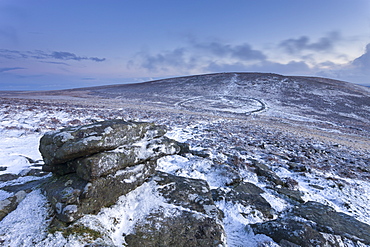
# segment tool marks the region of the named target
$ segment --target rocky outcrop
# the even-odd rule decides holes
[[[45,164],[49,166],[53,165],[62,164],[75,159],[82,157],[109,150],[113,150],[123,145],[132,144],[140,140],[156,138],[165,135],[165,129],[162,127],[151,123],[141,122],[128,122],[121,120],[110,120],[77,127],[70,127],[54,132],[48,132],[41,138],[39,149],[43,157]]]
[[[118,197],[127,193],[141,185],[154,173],[157,159],[165,155],[177,154],[182,150],[177,142],[163,136],[166,131],[164,127],[148,123],[127,122],[120,120],[111,120],[78,127],[62,129],[58,132],[47,133],[41,139],[39,148],[45,162],[43,170],[53,172],[54,176],[42,187],[55,212],[58,219],[64,222],[73,222],[85,214],[98,212],[101,208],[115,203]]]
[[[263,216],[268,219],[271,219],[276,213],[269,203],[260,195],[265,192],[260,188],[251,183],[243,182],[235,186],[226,192],[221,189],[216,189],[212,190],[213,198],[215,201],[219,201],[223,200],[231,202],[240,204],[247,207],[248,206],[262,213]]]
[[[340,244],[345,241],[353,241],[353,246],[356,246],[355,242],[359,241],[368,245],[370,244],[370,226],[361,222],[346,214],[337,212],[331,207],[317,202],[309,201],[294,208],[290,213],[285,216],[272,221],[251,225],[253,231],[257,234],[264,234],[269,236],[276,242],[283,246],[341,246]]]
[[[168,215],[161,211],[153,212],[143,223],[139,223],[135,228],[135,234],[128,235],[125,239],[128,246],[172,246],[187,247],[194,246],[220,247],[225,246],[223,236],[224,231],[222,225],[220,224],[213,218],[208,217],[201,214],[195,214],[184,210],[176,209],[172,211],[172,215]]]
[[[186,247],[191,246],[225,246],[224,231],[222,221],[222,213],[216,206],[213,201],[211,191],[207,182],[203,180],[186,178],[161,172],[157,172],[153,179],[158,186],[159,193],[166,199],[167,203],[174,205],[170,213],[163,208],[160,208],[150,213],[146,218],[139,221],[135,226],[134,233],[126,236],[125,240],[128,246],[182,246]]]

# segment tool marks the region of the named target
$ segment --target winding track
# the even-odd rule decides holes
[[[236,112],[232,110],[232,108],[231,107],[229,112],[226,108],[219,108],[219,111],[216,107],[212,109],[207,109],[204,104],[201,103],[203,98],[204,102],[207,98],[205,96],[201,96],[189,98],[176,103],[175,102],[175,106],[179,106],[184,108],[186,109],[193,110],[196,108],[185,104],[198,100],[201,102],[198,105],[197,109],[200,109],[206,111],[212,111],[221,113],[225,113],[225,112],[233,114],[244,115],[252,115],[250,114],[261,112],[267,109],[267,105],[261,100],[256,98],[237,97],[228,95],[219,95],[215,97],[214,101],[215,100],[221,97],[232,97],[245,102],[249,101],[253,101],[258,102],[259,106],[258,108],[256,105],[256,109],[251,110],[247,110],[242,113]]]

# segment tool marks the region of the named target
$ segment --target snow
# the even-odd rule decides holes
[[[0,241],[3,241],[3,246],[17,247],[20,246],[44,246],[39,243],[47,236],[46,228],[50,219],[48,219],[49,211],[46,198],[41,194],[40,190],[35,190],[27,195],[25,199],[20,203],[17,209],[9,214],[1,221],[0,228]]]
[[[304,194],[303,199],[306,201],[316,201],[333,207],[336,211],[345,213],[353,216],[358,220],[370,225],[370,182],[361,180],[344,178],[328,173],[323,173],[315,170],[310,173],[308,173],[303,176],[299,174],[281,168],[276,170],[277,174],[282,177],[289,177],[298,181],[299,188]]]
[[[74,135],[73,137],[72,134],[70,132],[64,131],[65,132],[61,132],[54,136],[56,137],[53,138],[57,138],[61,140],[60,141],[64,143],[70,140],[74,139]],[[48,132],[51,134],[54,132]]]
[[[210,155],[207,159],[193,155],[182,156],[172,155],[160,158],[157,163],[157,170],[184,177],[206,180],[211,188],[229,189],[225,184],[229,183],[229,177],[223,174],[222,164],[227,163],[229,157],[232,153],[245,160],[249,158],[266,163],[266,153],[249,149],[242,154],[235,151],[236,144],[224,147],[219,143],[222,138],[241,140],[237,133],[224,131],[222,127],[231,123],[226,120],[216,120],[189,122],[185,124],[177,124],[168,120],[171,124],[166,136],[180,142],[187,142],[193,151],[203,151]],[[66,109],[59,111],[53,108],[44,111],[17,106],[16,110],[6,113],[6,109],[0,109],[0,167],[6,168],[0,175],[9,173],[22,174],[34,166],[29,160],[40,161],[42,157],[38,150],[39,142],[43,133],[68,126],[68,122],[77,119],[83,123],[89,123],[95,121],[100,113],[67,113]],[[302,174],[284,168],[285,160],[277,160],[274,171],[280,178],[291,178],[298,182],[297,188],[304,193],[303,197],[304,201],[316,201],[331,206],[337,211],[346,213],[365,223],[370,225],[370,182],[358,179],[343,178],[331,172],[314,170]],[[174,209],[189,210],[171,205],[158,193],[154,182],[146,182],[135,190],[121,197],[116,204],[108,208],[104,208],[96,215],[86,215],[76,222],[103,233],[102,241],[120,247],[125,243],[124,236],[131,233],[135,224],[154,211],[160,209],[169,216]],[[52,234],[47,232],[47,227],[50,221],[50,209],[46,199],[39,190],[34,190],[26,196],[17,208],[3,219],[0,224],[0,243],[6,246],[85,246],[86,242],[81,237],[71,236],[67,239],[59,232]],[[225,201],[217,201],[215,205],[225,213],[223,221],[228,247],[245,246],[278,246],[267,236],[255,234],[245,225],[267,221],[262,214],[250,207]],[[266,184],[260,181],[256,174],[244,167],[239,167],[238,171],[243,181],[253,183],[266,191],[260,195],[279,213],[288,210],[290,206],[287,201],[277,196],[272,190],[266,189]],[[265,116],[283,116],[289,119],[313,123],[324,122],[310,117],[304,117],[292,112],[279,112],[279,106],[272,106],[276,111],[265,112]],[[11,181],[0,183],[0,201],[14,195],[1,189],[5,186],[16,185],[43,178],[28,176],[23,176]],[[242,112],[249,109],[243,107],[235,108],[226,106],[235,104],[235,98],[222,98],[223,108],[217,110],[231,112]],[[243,141],[252,143],[259,140],[251,133],[245,133]],[[66,132],[60,137],[64,141],[73,138]],[[148,142],[134,144],[143,151]],[[213,99],[209,99],[209,110],[215,108]],[[124,181],[129,183],[135,180],[134,175]],[[325,149],[324,145],[312,144],[318,149]],[[141,170],[140,165],[130,168]],[[119,175],[127,171],[117,171],[116,175]],[[189,103],[196,103],[196,99],[192,99]],[[106,128],[105,134],[113,130]],[[142,157],[148,157],[145,153],[141,152]],[[209,207],[208,212],[215,208]],[[71,205],[70,210],[76,209]],[[257,102],[253,107],[259,106]],[[344,153],[342,158],[347,158]],[[331,122],[325,122],[331,126]],[[97,137],[91,136],[91,140]],[[225,136],[219,137],[220,133]]]
[[[135,190],[119,198],[117,204],[109,208],[103,208],[99,214],[95,215],[87,215],[80,219],[78,222],[94,230],[106,232],[108,236],[113,242],[114,245],[121,246],[125,243],[123,235],[124,236],[132,233],[134,225],[141,219],[142,219],[155,209],[172,207],[172,205],[168,205],[163,197],[158,194],[155,183],[153,182],[146,182]]]
[[[239,204],[233,204],[229,202],[220,201],[216,202],[216,206],[224,212],[225,216],[223,220],[224,226],[227,238],[227,245],[230,247],[237,247],[241,246],[245,247],[268,246],[280,246],[275,244],[272,239],[264,235],[255,235],[252,230],[245,225],[262,222],[262,218],[257,215],[251,213],[251,209],[243,206]],[[249,215],[246,217],[242,216],[242,214]],[[265,245],[261,245],[261,243],[265,243]]]
[[[14,194],[7,192],[3,190],[0,190],[0,201],[3,200],[7,199],[8,198]]]
[[[41,155],[38,150],[39,140],[41,136],[38,134],[29,134],[16,137],[10,137],[0,138],[0,166],[8,168],[4,171],[0,171],[0,175],[7,173],[19,174],[23,170],[30,167],[30,163],[25,157],[31,158],[31,159],[36,161],[42,159]]]
[[[164,135],[171,139],[173,139],[179,142],[184,142],[191,138],[192,136],[192,135],[191,131],[184,130],[183,128],[179,127],[175,127],[171,130],[169,131]],[[190,126],[189,128],[191,128]]]

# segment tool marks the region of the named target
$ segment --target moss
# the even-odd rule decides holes
[[[99,232],[91,229],[82,225],[75,224],[73,225],[69,225],[69,226],[65,223],[61,222],[57,220],[56,222],[53,222],[48,231],[52,234],[59,232],[66,238],[67,238],[72,235],[81,236],[90,240],[94,240],[102,237],[102,234]]]
[[[101,233],[97,231],[91,229],[81,225],[72,225],[64,230],[63,232],[62,230],[62,235],[66,238],[71,235],[85,236],[86,238],[86,235],[91,237],[93,239],[97,239],[102,237]]]

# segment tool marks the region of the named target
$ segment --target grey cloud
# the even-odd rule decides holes
[[[97,62],[102,62],[106,60],[106,58],[100,58],[94,57],[90,57],[87,59]]]
[[[77,56],[76,54],[68,52],[56,51],[49,53],[45,52],[41,50],[27,51],[18,51],[14,50],[0,49],[0,57],[2,57],[8,59],[38,59],[36,60],[42,59],[46,59],[67,60],[73,60],[78,61],[85,60],[89,60],[97,62],[101,62],[107,60],[104,58],[91,57],[87,57]]]
[[[0,49],[0,57],[8,59],[15,59],[22,58],[26,58],[29,57],[25,55],[18,51],[9,50],[5,49]]]
[[[56,64],[59,65],[72,66],[70,64],[63,62],[48,61],[39,61],[42,63]]]
[[[318,73],[319,76],[334,78],[351,82],[365,85],[370,86],[370,42],[366,47],[364,54],[363,54],[346,65],[332,66],[332,69],[323,70]]]
[[[222,57],[226,57],[226,56],[247,61],[254,60],[265,60],[266,56],[260,51],[252,49],[252,48],[249,44],[245,43],[240,45],[233,46],[228,44],[223,44],[219,42],[208,42],[204,43],[194,42],[193,40],[192,44],[194,48],[201,50],[201,51],[210,53],[215,56]]]
[[[68,52],[57,52],[53,51],[49,56],[55,59],[66,60],[74,60],[78,61],[85,60],[91,60],[97,62],[101,62],[106,60],[105,58],[89,57],[85,57],[77,56],[76,54]]]
[[[24,69],[26,68],[20,67],[6,67],[4,68],[0,68],[0,73],[14,70]]]
[[[244,45],[235,46],[233,50],[232,54],[234,57],[239,58],[243,60],[264,60],[267,58],[262,52],[257,50],[253,50],[248,44],[242,44]]]
[[[301,36],[300,38],[296,39],[288,39],[283,41],[278,45],[286,51],[291,54],[295,54],[305,50],[316,51],[316,52],[323,51],[327,51],[331,50],[334,46],[336,41],[340,40],[341,38],[339,32],[331,32],[325,37],[320,38],[317,42],[311,42],[309,37],[305,36]]]
[[[240,63],[253,61],[258,62],[265,61],[267,58],[261,51],[255,50],[248,44],[235,45],[223,44],[219,42],[197,42],[193,40],[186,46],[167,51],[156,53],[158,54],[151,54],[146,51],[141,51],[136,55],[136,59],[128,62],[128,68],[137,65],[150,71],[156,72],[161,71],[168,71],[171,69],[175,69],[183,71],[195,68],[201,68],[209,64],[216,63],[213,61],[220,61],[231,58],[240,62]]]
[[[170,67],[181,68],[190,68],[193,66],[191,62],[186,59],[185,54],[185,49],[183,48],[179,48],[171,51],[168,51],[152,55],[146,52],[140,52],[138,55],[141,57],[142,61],[140,65],[142,67],[151,71],[168,71],[169,66]],[[133,62],[133,61],[129,62],[132,66]]]

